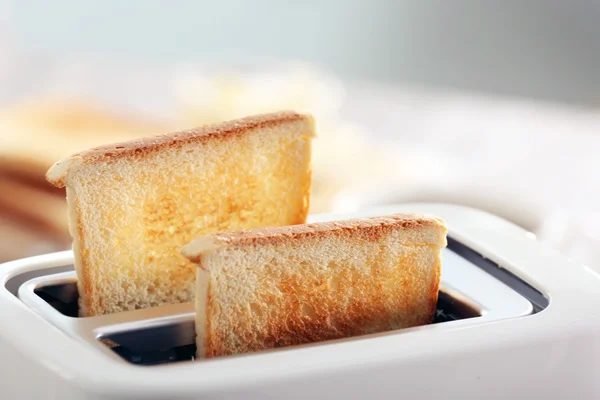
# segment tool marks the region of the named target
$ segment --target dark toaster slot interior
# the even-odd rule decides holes
[[[78,317],[78,297],[79,299],[76,283],[68,283],[44,286],[34,290],[34,293],[62,314],[71,317]]]
[[[139,365],[153,365],[192,360],[196,351],[193,320],[169,325],[115,333],[101,336],[99,340],[128,362]],[[447,293],[440,291],[434,319],[432,323],[436,324],[451,321],[477,317],[481,315],[480,311],[463,300],[454,297]]]
[[[132,350],[126,347],[120,346],[113,347],[112,350],[126,361],[138,365],[149,366],[184,361],[189,361],[194,359],[196,348],[196,344],[191,344],[187,345],[181,346],[166,349],[150,350],[142,352]]]

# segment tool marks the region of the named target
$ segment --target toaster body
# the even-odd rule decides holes
[[[448,227],[448,247],[442,251],[442,279],[435,320],[429,325],[363,336],[206,360],[195,360],[194,304],[181,304],[86,318],[77,317],[77,282],[70,250],[0,264],[0,320],[0,399],[264,399],[363,399],[368,398],[451,399],[599,399],[600,391],[600,276],[587,266],[577,265],[538,243],[530,232],[491,214],[462,206],[438,204],[404,204],[370,208],[357,213],[316,215],[309,217],[312,222],[416,211],[430,213],[444,218]]]

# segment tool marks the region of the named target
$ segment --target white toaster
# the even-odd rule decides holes
[[[435,320],[430,325],[358,337],[207,360],[194,360],[194,304],[182,304],[86,318],[77,317],[76,277],[72,265],[72,252],[68,251],[19,260],[0,265],[0,399],[302,399],[600,399],[600,276],[590,268],[575,264],[537,243],[534,235],[492,214],[458,206],[438,204],[406,204],[367,209],[359,213],[310,216],[315,221],[373,216],[405,211],[429,212],[444,218],[449,229],[447,248],[442,251],[442,282]]]

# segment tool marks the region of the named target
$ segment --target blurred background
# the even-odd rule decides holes
[[[293,2],[272,0],[168,1],[0,0],[0,261],[70,248],[64,193],[45,183],[44,172],[59,158],[102,143],[150,135],[251,114],[289,108],[314,113],[320,138],[315,142],[312,212],[351,211],[367,205],[409,201],[439,201],[468,205],[496,213],[532,231],[545,244],[600,271],[600,25],[600,3],[592,1],[530,1],[476,2],[470,1],[332,0]]]

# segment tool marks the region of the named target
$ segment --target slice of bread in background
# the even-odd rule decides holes
[[[304,223],[308,212],[311,178],[311,142],[314,135],[314,119],[310,116],[287,111],[250,117],[171,134],[95,148],[72,156],[55,164],[47,173],[47,179],[56,186],[66,186],[80,298],[80,314],[87,316],[192,301],[195,289],[195,265],[180,254],[181,247],[199,235],[221,230],[290,225]]]
[[[57,193],[53,193],[46,190],[42,190],[26,181],[0,172],[0,209],[8,215],[29,220],[37,225],[39,230],[43,230],[48,233],[54,233],[57,239],[68,238],[69,235],[68,230],[67,211],[64,205],[64,193],[62,196]]]
[[[199,265],[197,276],[196,311],[197,357],[201,358],[250,352],[271,348],[372,333],[427,324],[433,319],[438,296],[441,272],[441,248],[445,247],[447,230],[443,221],[433,216],[397,214],[383,217],[218,233],[198,238],[182,248],[182,254]]]

